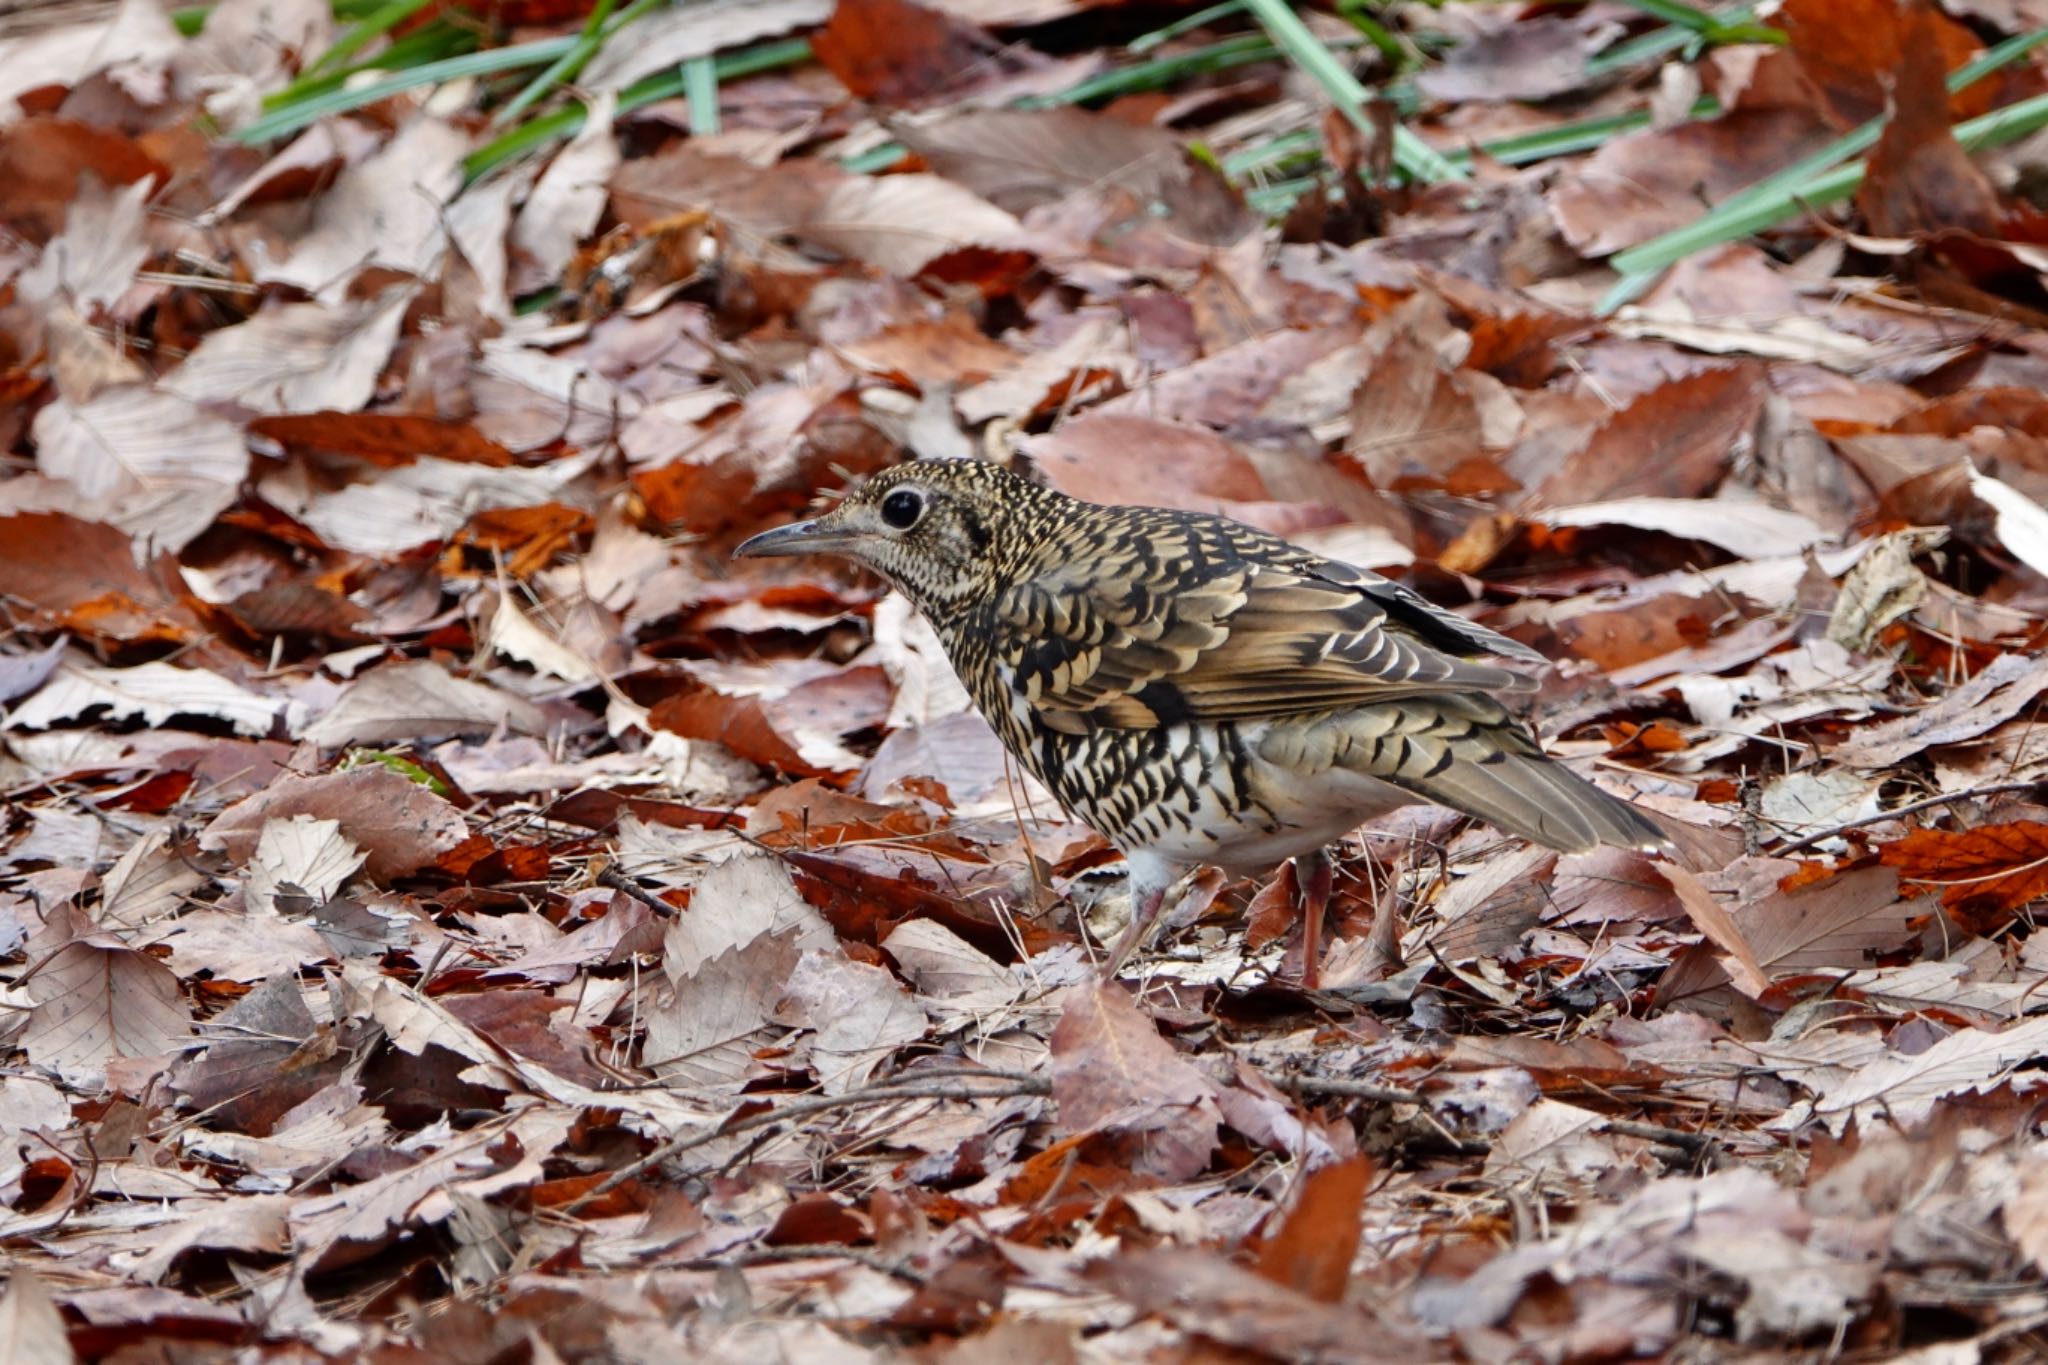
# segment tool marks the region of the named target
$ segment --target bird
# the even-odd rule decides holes
[[[1406,585],[1216,514],[1084,502],[984,458],[907,461],[875,473],[822,516],[758,533],[733,549],[736,557],[832,554],[879,573],[928,620],[971,698],[1009,751],[1067,810],[1124,854],[1133,911],[1103,970],[1112,979],[1150,932],[1170,888],[1201,864],[1254,876],[1292,858],[1307,923],[1302,985],[1314,985],[1320,924],[1330,885],[1328,847],[1368,820],[1409,803],[1432,802],[1564,853],[1606,846],[1668,852],[1667,833],[1644,812],[1552,760],[1503,700],[1533,693],[1535,680],[1486,656],[1534,666],[1550,662],[1537,650],[1432,603]]]

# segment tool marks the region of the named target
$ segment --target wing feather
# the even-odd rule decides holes
[[[996,603],[996,657],[1006,676],[1056,729],[1078,732],[1094,726],[1144,728],[1190,720],[1242,720],[1326,710],[1431,693],[1515,693],[1533,690],[1533,682],[1512,670],[1464,656],[1485,653],[1538,662],[1536,651],[1440,608],[1386,578],[1322,558],[1236,523],[1186,514],[1155,513],[1162,523],[1151,536],[1142,525],[1110,546],[1074,552],[1060,567],[1005,589]]]

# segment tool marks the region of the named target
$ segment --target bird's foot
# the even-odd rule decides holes
[[[1101,976],[1102,981],[1113,981],[1133,952],[1145,942],[1163,907],[1166,889],[1163,887],[1146,892],[1134,899],[1129,923],[1118,939],[1102,969]]]
[[[1319,848],[1313,852],[1295,857],[1292,872],[1299,899],[1303,924],[1303,954],[1300,986],[1305,990],[1318,989],[1323,924],[1333,887],[1334,875],[1333,864],[1327,848]]]

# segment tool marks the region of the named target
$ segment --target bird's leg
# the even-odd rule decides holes
[[[1318,988],[1322,928],[1333,886],[1333,865],[1327,848],[1320,848],[1294,859],[1293,873],[1303,919],[1303,962],[1300,983],[1303,989],[1312,990]]]
[[[1166,894],[1178,879],[1179,869],[1153,856],[1142,854],[1127,855],[1128,885],[1132,905],[1129,923],[1112,950],[1102,972],[1103,981],[1113,980],[1129,957],[1147,939],[1163,908]]]

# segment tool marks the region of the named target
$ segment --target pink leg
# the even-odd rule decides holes
[[[1141,901],[1134,902],[1132,916],[1128,926],[1117,942],[1103,968],[1102,976],[1105,981],[1115,979],[1127,959],[1147,938],[1162,909],[1166,887],[1150,890]]]
[[[1132,953],[1144,945],[1164,906],[1164,897],[1178,879],[1181,869],[1148,853],[1127,854],[1132,913],[1128,927],[1116,943],[1103,969],[1103,980],[1113,980]]]
[[[1323,924],[1333,887],[1333,866],[1326,848],[1294,859],[1293,873],[1297,890],[1300,896],[1303,919],[1303,963],[1300,984],[1305,991],[1318,988]]]

